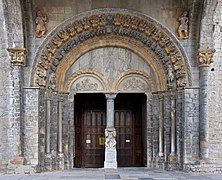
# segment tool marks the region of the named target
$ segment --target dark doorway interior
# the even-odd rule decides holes
[[[93,94],[77,94],[75,97],[75,153],[74,157],[75,167],[103,167],[104,165],[105,152],[104,139],[104,135],[106,124],[106,100],[104,94],[91,93]],[[115,110],[114,114],[115,122],[115,126],[117,134],[116,141],[117,139],[117,162],[119,167],[143,166],[143,152],[142,129],[142,103],[144,99],[144,94],[118,94],[115,100]]]

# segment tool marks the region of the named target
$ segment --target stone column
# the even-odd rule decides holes
[[[58,124],[57,128],[58,126],[57,133],[57,144],[58,158],[59,168],[60,170],[64,170],[64,157],[62,143],[63,138],[62,137],[62,111],[63,99],[63,95],[61,94],[59,94],[58,107]]]
[[[26,49],[24,48],[10,48],[8,49],[7,49],[11,58],[12,70],[12,75],[14,87],[13,92],[13,102],[14,100],[13,107],[13,120],[14,140],[14,145],[13,149],[15,156],[15,158],[10,162],[13,164],[22,164],[24,163],[23,150],[23,122],[23,101],[22,103],[23,97],[22,93],[23,83],[23,74],[22,67],[25,66],[26,62]]]
[[[171,151],[170,156],[172,157],[176,156],[176,120],[175,113],[176,115],[175,108],[175,95],[172,91],[171,93],[170,100],[171,101],[170,110],[171,126]]]
[[[213,49],[199,49],[198,52],[199,72],[200,95],[199,96],[200,102],[199,106],[200,106],[199,112],[200,116],[199,122],[200,134],[200,159],[205,160],[207,160],[209,157],[209,123],[207,115],[208,103],[207,105],[208,83],[208,77],[209,67],[212,62],[213,62],[213,58],[212,60],[215,50]]]
[[[159,157],[163,157],[164,153],[163,155],[163,142],[164,126],[163,111],[163,94],[160,94],[159,97]]]
[[[174,170],[178,169],[178,158],[176,152],[176,108],[175,104],[176,104],[175,92],[171,91],[170,94],[170,111],[171,127],[171,149],[170,154],[168,158],[168,169],[170,170]]]
[[[117,160],[116,143],[116,138],[115,140],[116,135],[116,131],[114,127],[114,100],[116,97],[116,93],[109,93],[105,94],[107,101],[106,123],[105,136],[105,157],[104,168],[117,168]]]
[[[47,155],[51,154],[50,139],[50,127],[51,121],[50,123],[51,119],[51,103],[50,96],[51,95],[47,94],[46,101],[46,107],[47,111],[46,118],[46,153]]]

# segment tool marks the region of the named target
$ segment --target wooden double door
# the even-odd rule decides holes
[[[80,95],[75,98],[75,153],[75,157],[74,161],[75,163],[75,167],[103,167],[105,158],[105,139],[104,134],[106,126],[106,100],[103,94],[86,94],[84,95]],[[143,156],[142,135],[142,131],[141,108],[140,101],[138,101],[138,95],[134,95],[129,99],[129,95],[118,95],[115,101],[115,110],[114,115],[115,125],[117,136],[116,135],[117,147],[117,163],[119,167],[142,166]]]

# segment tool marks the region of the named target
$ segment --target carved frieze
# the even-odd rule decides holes
[[[199,66],[210,66],[211,63],[213,63],[213,56],[215,52],[215,50],[213,49],[199,49],[198,52],[198,58]]]
[[[165,69],[166,74],[168,73],[168,69],[172,68],[176,76],[179,71],[175,64],[173,67],[171,64],[175,63],[171,60],[179,61],[185,69],[185,64],[182,56],[178,48],[171,38],[159,27],[154,23],[152,21],[148,21],[137,16],[133,16],[128,14],[120,13],[102,13],[100,14],[95,14],[88,17],[83,17],[82,19],[76,20],[67,25],[58,31],[58,33],[53,36],[49,42],[45,47],[42,52],[38,60],[43,62],[37,64],[39,68],[45,69],[49,69],[55,72],[57,67],[60,63],[45,63],[42,61],[47,61],[49,62],[62,59],[66,53],[80,42],[82,42],[90,38],[97,36],[102,36],[112,34],[122,36],[127,36],[143,43],[145,47],[143,48],[148,48],[153,51],[155,55],[159,58]],[[184,70],[179,77],[181,81],[185,82],[187,77],[186,71]],[[48,79],[44,79],[39,76],[36,70],[36,77],[42,81],[46,81]],[[176,60],[172,57],[177,53]],[[177,83],[177,87],[180,86],[181,83]],[[50,68],[46,66],[52,66]]]
[[[26,54],[27,52],[25,48],[8,48],[7,51],[8,51],[11,58],[11,63],[14,65],[21,66],[25,66],[26,62]]]

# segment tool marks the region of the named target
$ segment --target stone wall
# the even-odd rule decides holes
[[[221,80],[222,74],[222,64],[221,60],[222,54],[221,55],[222,49],[221,41],[222,37],[221,29],[222,25],[222,19],[221,15],[222,11],[222,3],[220,0],[214,12],[211,12],[215,14],[214,15],[211,20],[213,24],[209,27],[213,28],[212,33],[213,31],[213,38],[214,48],[216,51],[214,55],[214,61],[209,68],[210,69],[209,74],[208,102],[209,102],[208,112],[209,126],[209,143],[210,162],[213,163],[218,163],[222,164],[222,156],[221,152],[222,146],[222,114],[221,110],[222,106],[222,78]],[[207,17],[205,18],[209,18],[211,17]],[[209,7],[207,8],[210,8],[210,4]],[[214,3],[216,2],[211,2]]]
[[[1,101],[0,110],[0,162],[0,172],[4,170],[7,164],[7,160],[12,157],[12,151],[10,151],[12,142],[11,140],[13,133],[14,132],[10,131],[10,127],[12,127],[12,123],[10,123],[10,116],[12,109],[12,99],[10,99],[10,92],[13,86],[13,85],[10,79],[11,79],[11,73],[10,62],[8,54],[6,49],[8,46],[6,30],[6,21],[4,15],[3,6],[3,2],[4,1],[0,0],[0,34],[1,34],[0,41],[0,92],[0,103]]]
[[[44,165],[41,162],[44,156],[43,157],[44,143],[44,135],[45,135],[43,127],[45,116],[46,111],[45,110],[45,97],[44,90],[41,90],[37,88],[25,88],[24,91],[24,140],[24,154],[26,167],[26,171],[28,171],[28,167],[34,171],[38,171],[38,168]]]
[[[199,88],[188,88],[190,89],[185,89],[184,96],[184,101],[183,120],[184,118],[183,127],[183,149],[184,147],[183,154],[183,159],[184,167],[188,166],[191,164],[197,164],[199,160]]]

